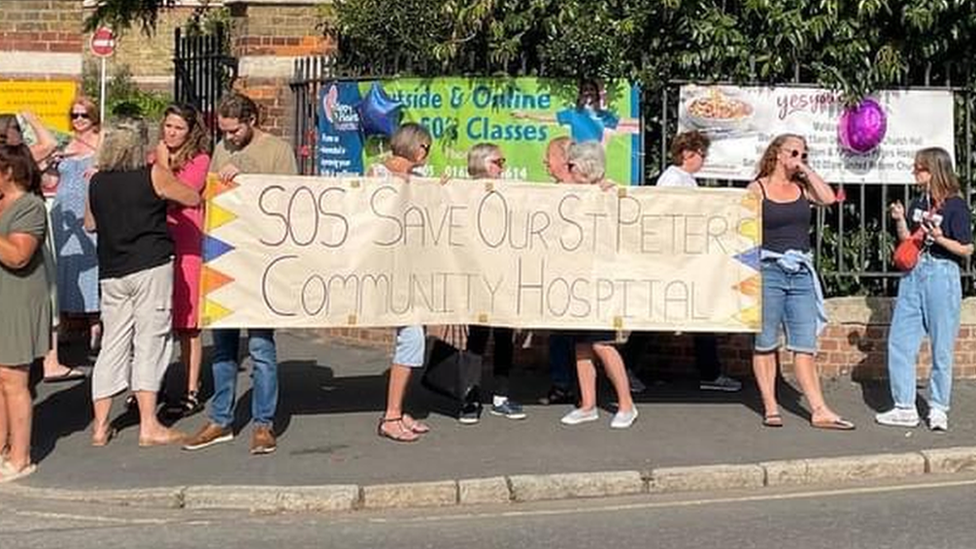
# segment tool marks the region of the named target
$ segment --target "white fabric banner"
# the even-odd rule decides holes
[[[625,188],[603,191],[593,186],[454,180],[445,184],[425,179],[350,178],[244,175],[228,186],[211,178],[208,187],[201,297],[201,325],[211,327],[397,326],[411,324],[486,324],[511,327],[738,332],[758,331],[761,287],[758,269],[760,227],[758,199],[744,190]]]
[[[751,180],[755,177],[758,161],[769,142],[778,134],[793,133],[806,137],[810,153],[809,164],[829,183],[908,184],[914,183],[912,172],[914,155],[922,147],[942,147],[954,157],[954,105],[952,92],[947,90],[895,90],[879,92],[873,96],[886,113],[886,131],[879,145],[868,154],[858,154],[842,148],[838,136],[838,125],[844,106],[840,93],[820,88],[792,87],[775,88],[765,87],[703,86],[689,85],[680,89],[679,131],[698,130],[711,136],[712,144],[703,169],[696,176],[702,178]]]

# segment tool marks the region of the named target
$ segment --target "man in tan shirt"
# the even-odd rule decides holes
[[[243,173],[297,175],[296,159],[288,143],[257,128],[258,110],[254,102],[243,94],[231,93],[223,99],[218,108],[218,124],[224,139],[215,147],[209,171],[219,174],[221,180],[228,181]],[[184,450],[196,450],[233,439],[233,424],[238,368],[237,360],[240,337],[240,329],[215,329],[212,334],[214,345],[212,364],[214,392],[210,407],[210,421],[195,435],[186,441]],[[248,349],[253,364],[252,417],[254,424],[250,452],[256,455],[271,453],[277,449],[273,426],[278,396],[277,359],[273,328],[249,328],[248,333]]]

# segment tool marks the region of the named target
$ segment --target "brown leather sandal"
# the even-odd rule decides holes
[[[380,437],[389,439],[396,442],[407,443],[416,442],[420,437],[418,434],[404,424],[402,416],[392,418],[381,418],[377,427],[377,433]],[[398,426],[399,433],[394,433],[384,430],[384,425],[393,423]]]

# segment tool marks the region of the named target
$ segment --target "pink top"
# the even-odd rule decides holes
[[[170,203],[168,210],[167,223],[174,242],[175,253],[179,256],[187,255],[196,256],[201,256],[202,230],[204,216],[203,201],[198,207],[186,207]],[[192,159],[175,174],[178,180],[199,192],[203,192],[206,181],[210,160],[207,154],[201,153]]]

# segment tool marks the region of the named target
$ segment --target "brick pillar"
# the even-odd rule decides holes
[[[29,79],[34,80],[80,80],[82,69],[83,36],[81,32],[83,21],[82,0],[5,0],[0,3],[0,79],[11,80]]]
[[[294,133],[294,100],[289,84],[293,74],[295,60],[307,56],[322,55],[333,50],[335,46],[316,27],[318,5],[322,4],[322,0],[226,0],[224,4],[230,8],[232,19],[232,52],[239,60],[239,77],[237,88],[255,100],[262,109],[262,128],[291,141]]]

